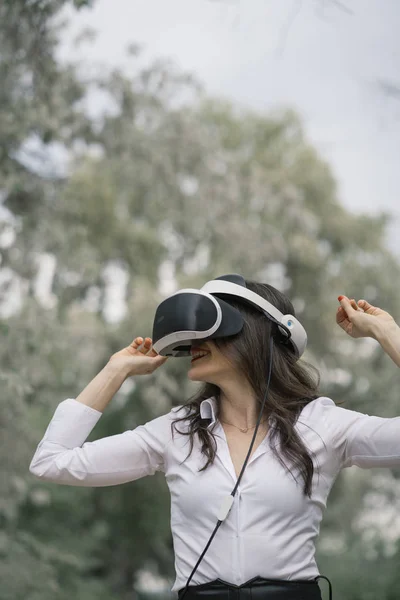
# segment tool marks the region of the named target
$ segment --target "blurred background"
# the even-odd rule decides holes
[[[309,334],[307,357],[321,372],[321,392],[353,410],[388,417],[400,415],[397,369],[374,341],[348,339],[334,323],[338,294],[367,299],[400,319],[398,292],[400,269],[399,205],[400,95],[400,4],[395,0],[113,0],[3,0],[0,4],[0,372],[2,394],[0,408],[0,600],[149,600],[168,597],[174,574],[167,487],[161,475],[120,486],[90,489],[58,486],[37,481],[28,471],[30,460],[59,401],[77,396],[114,353],[138,336],[150,335],[155,308],[164,297],[180,287],[198,287],[214,276],[236,272],[274,285],[288,294]],[[334,596],[343,600],[393,600],[400,595],[400,471],[352,469],[342,471],[331,493],[318,547],[319,570],[333,581]],[[196,389],[186,378],[187,359],[169,362],[153,375],[126,381],[89,438],[94,439],[131,429],[183,403]]]

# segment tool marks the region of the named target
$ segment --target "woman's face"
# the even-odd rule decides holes
[[[199,342],[198,345],[193,345],[191,350],[192,358],[191,365],[187,375],[189,379],[195,381],[201,381],[211,383],[220,387],[227,379],[231,380],[236,373],[236,371],[232,365],[211,340],[203,343]],[[197,358],[199,353],[206,355]]]

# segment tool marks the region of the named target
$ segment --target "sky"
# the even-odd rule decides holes
[[[339,199],[349,210],[375,213],[384,209],[393,215],[389,232],[389,246],[400,255],[400,238],[397,234],[400,218],[399,188],[400,180],[400,96],[396,99],[381,92],[379,81],[400,82],[399,62],[400,58],[400,1],[394,0],[256,0],[96,0],[93,8],[66,13],[70,23],[64,34],[60,55],[62,59],[82,59],[88,64],[99,63],[129,68],[126,49],[130,43],[139,43],[146,59],[162,57],[171,59],[184,70],[191,72],[200,80],[211,95],[227,97],[236,104],[263,112],[280,107],[293,107],[302,117],[307,135],[330,164],[337,179]],[[98,35],[93,43],[74,47],[75,36],[86,27],[94,29]]]

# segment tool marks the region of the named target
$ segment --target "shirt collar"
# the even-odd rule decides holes
[[[200,403],[200,415],[202,419],[210,419],[210,422],[207,428],[211,427],[215,424],[217,420],[216,416],[218,411],[217,408],[217,402],[214,396],[204,400]]]

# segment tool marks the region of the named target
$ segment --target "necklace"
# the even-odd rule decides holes
[[[251,427],[243,428],[240,427],[228,422],[226,422],[220,419],[220,421],[221,423],[230,425],[240,430],[242,433],[246,433],[250,430],[255,429],[256,425]],[[269,419],[264,419],[264,420],[259,423],[261,424],[267,421]]]

